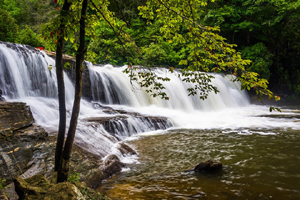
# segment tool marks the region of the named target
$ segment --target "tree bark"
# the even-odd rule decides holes
[[[62,18],[59,30],[60,32],[57,42],[56,55],[56,69],[57,81],[58,89],[59,111],[59,126],[55,155],[55,171],[57,171],[61,160],[62,152],[63,147],[64,143],[66,124],[66,115],[65,94],[65,90],[63,74],[63,62],[62,55],[64,38],[65,28],[65,22]],[[67,0],[65,0],[61,12],[61,13],[63,19],[67,14],[71,5]]]
[[[80,109],[80,104],[82,89],[82,70],[83,72],[82,64],[84,60],[85,50],[86,52],[85,43],[85,28],[86,24],[85,24],[87,8],[88,0],[83,0],[82,5],[81,15],[80,22],[80,44],[78,50],[76,54],[76,60],[75,71],[76,69],[75,75],[76,79],[75,84],[75,95],[72,113],[71,119],[66,141],[64,147],[62,155],[62,159],[58,172],[57,182],[60,182],[67,181],[69,169],[69,164],[72,148],[72,146],[74,141],[77,124],[78,117]]]

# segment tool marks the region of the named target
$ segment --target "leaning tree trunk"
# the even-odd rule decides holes
[[[83,72],[82,64],[84,60],[84,55],[86,50],[85,47],[85,25],[87,6],[88,0],[83,0],[82,5],[81,15],[80,22],[80,44],[78,50],[76,54],[76,63],[75,67],[76,72],[75,77],[76,77],[75,86],[75,96],[70,124],[66,141],[64,147],[62,155],[62,158],[58,172],[57,182],[60,182],[67,181],[69,169],[69,164],[72,148],[73,142],[74,140],[78,117],[80,109],[80,102],[82,90],[82,70]]]
[[[57,171],[58,170],[61,159],[64,142],[66,125],[66,115],[65,94],[65,90],[63,74],[63,61],[62,56],[64,37],[65,30],[65,26],[66,22],[64,18],[66,17],[69,11],[69,9],[71,5],[67,0],[65,0],[61,12],[61,22],[59,30],[60,32],[59,36],[58,36],[56,52],[56,71],[58,88],[59,110],[59,126],[55,155],[55,171]]]

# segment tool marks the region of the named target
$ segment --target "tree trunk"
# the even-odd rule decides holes
[[[75,75],[76,79],[75,86],[75,95],[72,113],[70,124],[67,137],[63,151],[62,156],[62,160],[59,167],[58,172],[57,182],[60,182],[67,181],[69,168],[69,162],[71,154],[73,142],[74,140],[78,117],[80,109],[80,102],[82,90],[82,70],[83,72],[82,64],[84,60],[84,55],[86,50],[85,47],[85,25],[86,15],[88,0],[83,0],[82,5],[81,15],[80,22],[80,43],[79,48],[76,54],[76,70]]]
[[[56,69],[57,81],[58,89],[59,111],[59,127],[57,140],[55,156],[55,171],[57,171],[61,160],[63,145],[64,145],[64,141],[66,125],[66,115],[65,94],[65,90],[63,74],[63,62],[62,55],[64,38],[65,26],[65,22],[62,18],[61,21],[61,22],[59,30],[60,31],[60,35],[58,36],[56,52]],[[66,16],[69,10],[71,4],[66,0],[65,0],[61,12],[62,17],[63,19]]]

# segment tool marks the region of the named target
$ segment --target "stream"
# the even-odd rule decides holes
[[[222,130],[218,129],[178,129],[135,136],[126,142],[138,150],[139,156],[134,163],[129,165],[117,176],[107,182],[101,190],[113,199],[229,199],[300,199],[300,173],[299,169],[300,161],[300,132],[290,127],[268,129],[263,128],[246,128]],[[199,163],[210,159],[223,163],[222,173],[197,173],[185,170],[193,169]],[[267,118],[284,122],[288,120],[292,123],[299,124],[300,115],[299,110],[294,110],[295,115],[287,117],[286,113],[292,110],[284,110],[281,114],[272,114],[261,116],[263,122]]]

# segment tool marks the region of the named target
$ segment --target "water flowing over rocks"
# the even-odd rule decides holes
[[[164,117],[154,116],[150,116],[139,114],[141,113],[127,111],[119,109],[115,109],[111,107],[102,105],[98,103],[93,103],[94,107],[102,110],[104,113],[113,114],[105,117],[95,117],[85,118],[84,121],[102,125],[106,131],[120,140],[121,140],[122,133],[131,132],[129,136],[137,133],[149,131],[144,129],[140,125],[141,130],[137,130],[136,127],[132,126],[129,121],[133,118],[142,124],[147,124],[147,127],[153,130],[163,130],[173,126],[172,122],[168,118]],[[115,133],[119,133],[121,135],[118,135]]]
[[[92,100],[91,82],[89,74],[90,74],[89,71],[88,67],[84,67],[84,69],[82,75],[82,96],[83,98],[88,100]],[[75,66],[76,60],[74,57],[64,54],[63,57],[63,65],[67,67],[64,67],[64,70],[72,80],[74,84],[75,80]],[[54,59],[55,59],[56,55],[56,52],[51,52],[44,50],[44,51],[46,54]],[[84,63],[85,65],[87,64],[85,63]]]

